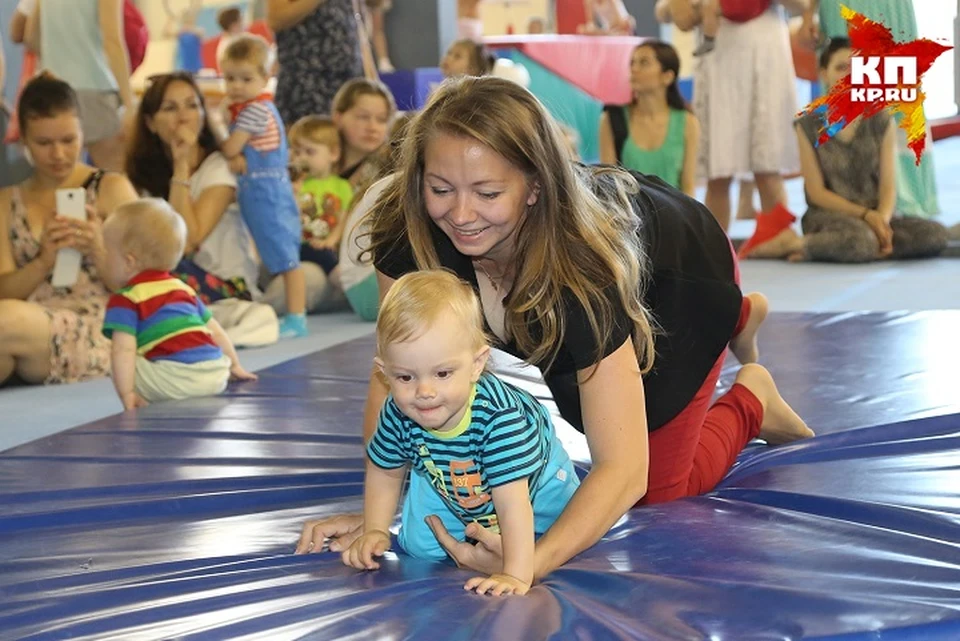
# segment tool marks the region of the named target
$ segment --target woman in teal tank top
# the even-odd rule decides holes
[[[699,127],[695,116],[690,112],[677,86],[679,58],[675,49],[669,44],[658,41],[648,41],[636,47],[631,57],[630,76],[633,99],[629,105],[608,109],[600,119],[600,162],[611,164],[618,163],[628,169],[658,177],[672,186],[692,196],[695,190],[697,145],[699,137]]]

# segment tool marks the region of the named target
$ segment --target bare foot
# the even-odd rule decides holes
[[[787,260],[794,263],[803,262],[807,260],[805,253],[800,251],[789,254],[787,257]]]
[[[768,313],[768,301],[762,293],[752,293],[745,296],[750,302],[750,310],[747,322],[741,332],[730,341],[729,348],[741,364],[755,363],[759,357],[759,352],[757,339],[758,331]]]
[[[748,254],[747,258],[772,259],[781,259],[798,253],[802,253],[804,248],[803,239],[791,228],[786,228],[771,239],[754,247]]]
[[[749,364],[742,367],[736,378],[736,382],[746,387],[760,400],[764,411],[759,437],[771,445],[779,445],[814,436],[814,433],[793,410],[780,395],[770,374],[765,368],[757,364]]]

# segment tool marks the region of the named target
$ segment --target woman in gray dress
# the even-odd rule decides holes
[[[822,120],[820,114],[808,113],[799,118],[795,124],[800,149],[801,163],[808,209],[802,220],[803,237],[799,236],[790,228],[750,251],[749,257],[853,263],[865,262],[885,258],[901,259],[931,257],[941,253],[947,242],[947,231],[940,223],[913,217],[904,217],[896,209],[896,124],[888,112],[882,111],[872,116],[857,118],[824,143],[817,146]],[[820,73],[823,86],[832,87],[849,73],[851,49],[847,38],[837,38],[831,41],[820,57]]]

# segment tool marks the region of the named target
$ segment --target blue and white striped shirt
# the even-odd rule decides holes
[[[468,411],[458,428],[442,433],[425,429],[402,413],[391,396],[386,400],[380,414],[377,430],[367,447],[367,453],[372,462],[381,468],[394,469],[411,463],[413,472],[426,479],[465,524],[476,520],[485,525],[497,523],[490,489],[527,477],[532,502],[541,476],[551,456],[551,447],[561,447],[554,437],[554,428],[547,409],[528,393],[502,381],[492,374],[484,373],[476,384]]]

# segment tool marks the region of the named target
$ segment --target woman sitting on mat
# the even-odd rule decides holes
[[[403,144],[399,173],[389,181],[373,212],[370,238],[382,296],[401,275],[424,268],[446,267],[478,291],[488,329],[501,348],[541,368],[563,418],[585,434],[593,458],[591,470],[556,523],[536,542],[535,576],[540,579],[598,541],[627,510],[638,503],[656,503],[709,491],[720,481],[750,438],[762,437],[772,444],[789,442],[813,434],[779,394],[769,373],[756,363],[741,367],[732,390],[709,407],[728,344],[742,363],[756,360],[756,334],[767,308],[762,295],[741,296],[735,260],[725,234],[704,206],[659,182],[610,167],[591,168],[570,162],[558,127],[534,96],[513,82],[487,76],[445,82],[413,123]],[[497,535],[471,523],[465,531],[478,545],[453,540],[434,515],[428,519],[440,543],[460,565],[491,574],[502,570],[501,542]],[[297,548],[300,553],[320,550],[328,537],[333,550],[345,550],[364,529],[360,515],[344,515],[306,523]],[[363,427],[365,441],[371,437],[388,388],[376,374],[371,376]],[[414,476],[409,492],[415,495],[419,481]]]
[[[884,258],[900,259],[930,257],[940,254],[947,245],[947,230],[939,223],[919,218],[901,216],[896,210],[896,123],[886,110],[866,118],[861,117],[848,124],[826,143],[817,145],[820,129],[825,125],[820,114],[808,113],[799,118],[795,125],[801,156],[801,163],[808,209],[802,219],[802,238],[789,226],[765,242],[758,233],[741,249],[741,254],[749,257],[851,263],[866,262]],[[849,74],[851,50],[849,40],[836,37],[820,56],[820,73],[822,86],[831,88]]]
[[[829,39],[848,36],[849,23],[842,16],[841,7],[845,6],[871,20],[881,23],[890,30],[897,42],[909,42],[920,38],[916,15],[924,4],[897,0],[810,0],[809,10],[804,13],[805,35],[814,35]],[[906,132],[900,129],[896,130],[897,200],[896,208],[902,215],[929,218],[937,215],[941,210],[938,200],[936,175],[933,156],[934,148],[930,127],[927,127],[925,146],[918,166],[914,151],[909,148]],[[902,122],[904,113],[893,115],[898,123]]]
[[[680,93],[677,84],[680,62],[676,50],[668,43],[652,40],[637,46],[632,53],[630,64],[631,103],[624,106],[607,106],[601,117],[599,136],[601,162],[609,164],[619,163],[627,169],[658,177],[692,197],[695,191],[697,148],[699,137],[699,124]]]
[[[78,161],[83,145],[76,94],[69,84],[46,73],[27,82],[18,102],[18,120],[23,142],[35,173],[18,185],[0,190],[0,318],[0,386],[14,376],[24,383],[70,383],[110,373],[110,342],[100,333],[109,289],[123,283],[105,283],[105,255],[101,225],[103,219],[119,205],[137,199],[134,189],[123,175],[103,172]],[[69,287],[56,288],[50,283],[59,250],[69,248],[79,251],[83,258],[76,283]],[[58,216],[55,197],[58,189],[82,188],[86,190],[86,221]]]

